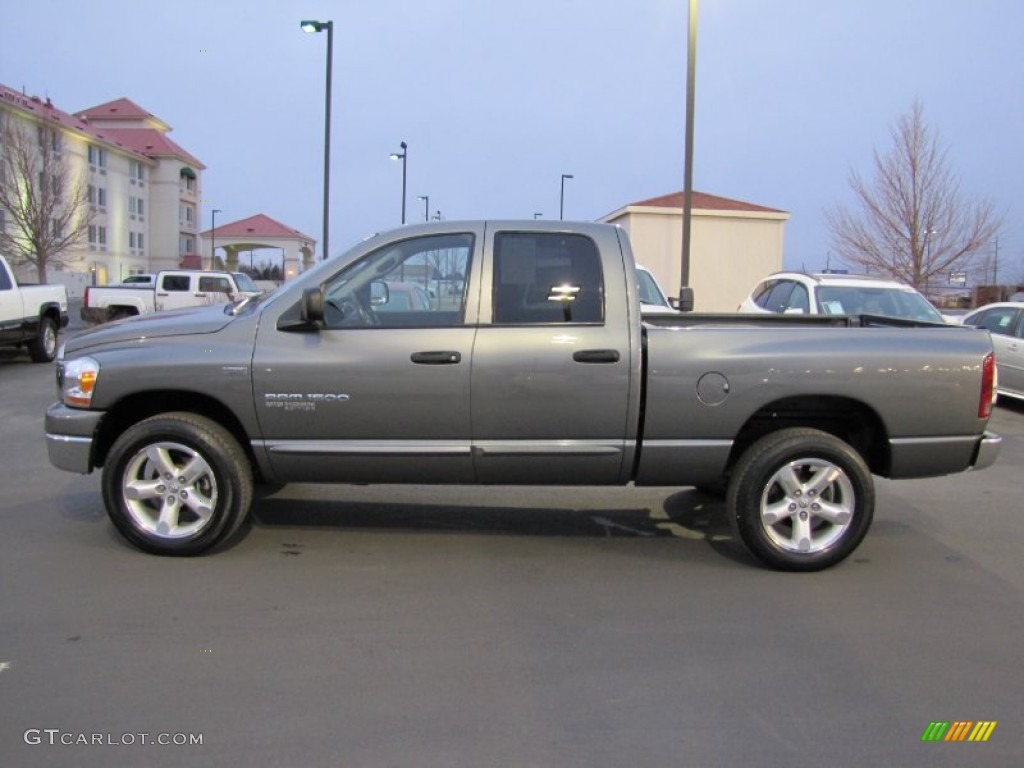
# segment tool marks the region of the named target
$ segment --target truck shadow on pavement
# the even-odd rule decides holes
[[[677,538],[693,545],[708,546],[724,557],[749,565],[755,561],[734,538],[725,515],[725,506],[721,500],[694,489],[687,489],[666,497],[661,509],[549,506],[476,504],[462,500],[444,504],[399,502],[392,503],[288,498],[282,494],[258,499],[253,506],[250,524],[259,529],[287,528],[296,531],[302,528],[328,527],[343,530],[364,530],[406,532],[438,532],[547,537],[631,538]]]

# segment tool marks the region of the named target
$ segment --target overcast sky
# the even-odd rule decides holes
[[[558,216],[561,173],[574,174],[565,189],[566,218],[595,219],[631,202],[682,189],[687,0],[397,0],[291,1],[7,0],[3,13],[0,83],[51,99],[69,113],[125,96],[173,126],[172,138],[204,162],[204,229],[215,206],[220,224],[261,212],[320,239],[326,34],[303,35],[300,19],[334,20],[331,252],[336,253],[366,235],[400,224],[402,166],[388,157],[408,142],[408,220],[423,220],[422,194],[446,218]],[[697,43],[694,189],[786,210],[785,261],[791,267],[822,268],[831,245],[822,212],[849,197],[849,169],[869,173],[873,149],[888,149],[890,127],[918,98],[929,126],[938,132],[966,195],[991,198],[1006,217],[999,243],[1000,272],[1024,280],[1024,198],[1018,188],[1024,169],[1024,54],[1024,3],[1013,0],[701,0]]]

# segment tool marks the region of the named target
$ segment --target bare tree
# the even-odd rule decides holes
[[[948,168],[946,150],[925,124],[921,105],[916,100],[909,114],[901,117],[891,132],[893,147],[887,155],[874,151],[874,180],[869,184],[855,171],[850,171],[849,182],[858,203],[858,211],[852,212],[841,204],[825,213],[835,249],[846,263],[863,268],[872,273],[888,275],[923,290],[936,277],[945,282],[950,272],[971,271],[980,252],[998,232],[1002,221],[988,200],[966,201],[961,195],[959,181]]]
[[[0,152],[0,209],[4,212],[5,226],[0,232],[0,249],[17,264],[29,263],[35,268],[40,282],[46,282],[48,266],[60,259],[83,240],[95,215],[88,203],[87,179],[76,177],[71,161],[63,151],[60,130],[45,121],[37,124],[35,131],[9,120],[4,122]]]

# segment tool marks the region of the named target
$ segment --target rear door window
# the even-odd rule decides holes
[[[493,323],[502,324],[602,323],[604,318],[604,285],[599,253],[596,245],[589,237],[573,234],[538,232],[505,232],[496,234],[494,244]]]

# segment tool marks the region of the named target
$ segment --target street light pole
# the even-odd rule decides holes
[[[682,223],[682,246],[679,309],[692,312],[694,301],[693,289],[690,285],[692,198],[694,105],[695,101],[695,71],[698,0],[689,0],[689,14],[687,52],[686,108],[685,125],[684,174],[684,191]]]
[[[429,221],[429,196],[425,195],[419,195],[416,199],[424,201],[424,208],[425,222]]]
[[[407,143],[403,141],[400,144],[401,152],[390,154],[392,160],[402,160],[402,191],[401,214],[401,222],[404,226],[406,222],[406,205],[407,173]]]
[[[211,270],[215,269],[215,235],[216,223],[215,225],[216,214],[222,212],[221,209],[211,209],[211,257],[210,268]]]
[[[306,33],[318,33],[323,30],[327,30],[327,55],[325,105],[325,123],[323,185],[323,232],[322,237],[323,243],[322,260],[326,260],[329,256],[329,222],[330,162],[331,110],[333,39],[333,21],[322,22],[311,20],[305,20],[300,23],[300,28]]]
[[[560,220],[564,218],[564,195],[565,183],[566,179],[572,179],[575,177],[571,174],[562,174],[561,177],[560,208]]]

